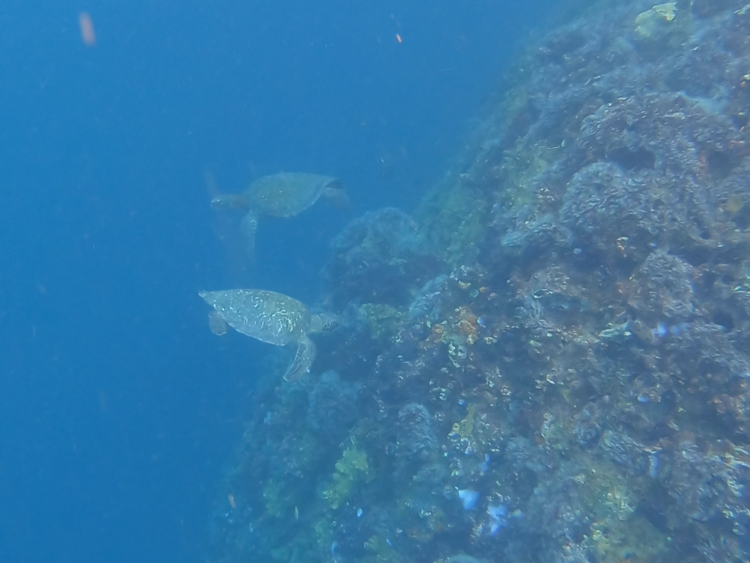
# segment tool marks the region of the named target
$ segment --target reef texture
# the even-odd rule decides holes
[[[746,126],[750,112],[750,6],[734,0],[692,0],[659,5],[641,1],[600,2],[531,46],[517,65],[505,97],[486,120],[458,168],[425,202],[414,220],[392,209],[359,218],[334,241],[331,261],[324,273],[324,303],[345,319],[338,331],[317,339],[320,352],[312,373],[295,385],[269,373],[257,390],[252,418],[222,488],[212,528],[213,563],[268,561],[288,563],[527,562],[738,562],[750,560],[750,145]]]

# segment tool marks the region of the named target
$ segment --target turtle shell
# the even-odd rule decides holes
[[[340,187],[340,181],[333,177],[307,173],[280,173],[262,177],[254,181],[243,194],[248,206],[260,214],[277,217],[287,217],[296,215],[314,204],[327,187]]]
[[[304,304],[288,296],[267,290],[237,289],[208,292],[200,292],[200,296],[235,330],[247,336],[255,338],[263,342],[280,346],[284,346],[291,342],[298,342],[304,338],[310,324],[310,313]]]

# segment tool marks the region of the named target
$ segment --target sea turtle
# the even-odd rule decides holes
[[[283,217],[290,217],[298,214],[314,204],[322,196],[330,199],[339,204],[345,204],[347,200],[345,192],[341,188],[341,182],[337,178],[309,173],[279,173],[258,178],[242,194],[225,194],[215,197],[212,201],[212,208],[217,209],[235,208],[248,210],[241,223],[241,231],[247,242],[247,250],[251,260],[254,254],[255,238],[258,223],[260,216]]]
[[[227,324],[242,334],[255,338],[263,342],[280,346],[295,343],[297,347],[295,357],[283,378],[288,381],[294,381],[307,373],[316,355],[316,345],[308,338],[308,333],[332,329],[336,319],[330,314],[312,315],[304,304],[288,296],[267,290],[247,289],[236,289],[210,292],[202,291],[198,295],[214,308],[209,315],[209,326],[216,335],[225,335]]]

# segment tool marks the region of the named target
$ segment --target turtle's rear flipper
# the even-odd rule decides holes
[[[247,213],[243,219],[240,226],[241,232],[245,238],[247,255],[251,261],[254,259],[255,239],[258,223],[257,216],[253,213]]]
[[[297,380],[308,373],[316,355],[316,346],[309,338],[305,337],[299,343],[296,352],[295,357],[284,376],[284,380],[292,382]]]

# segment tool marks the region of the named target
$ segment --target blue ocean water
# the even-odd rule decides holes
[[[196,291],[248,285],[271,288],[313,303],[330,239],[356,214],[387,205],[410,210],[443,173],[494,90],[513,53],[530,31],[542,24],[552,3],[464,1],[356,3],[343,1],[218,2],[25,2],[6,0],[0,7],[0,72],[2,204],[0,208],[0,448],[0,560],[5,561],[200,561],[216,481],[242,429],[245,405],[267,348],[249,339],[218,340],[206,328],[206,309]],[[250,272],[232,240],[221,240],[226,226],[209,208],[211,186],[236,193],[258,176],[283,170],[307,170],[341,177],[354,204],[346,211],[318,205],[293,221],[263,223],[258,235],[257,267]],[[85,46],[79,27],[79,13],[89,13],[96,35],[96,45]]]

